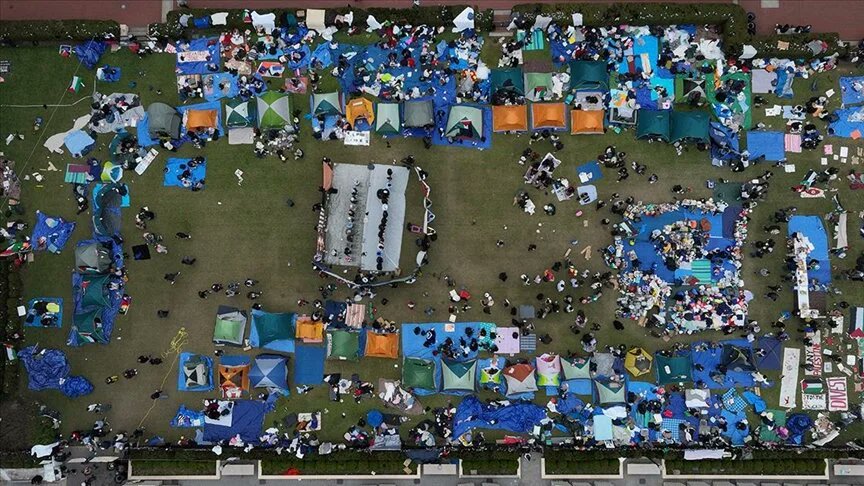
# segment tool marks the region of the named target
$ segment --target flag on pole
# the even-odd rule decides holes
[[[73,76],[72,80],[68,89],[69,92],[78,93],[80,89],[84,87],[83,80],[78,76]]]
[[[6,353],[7,361],[13,361],[17,359],[17,352],[13,345],[8,343],[3,343]]]

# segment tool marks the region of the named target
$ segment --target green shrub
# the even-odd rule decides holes
[[[0,42],[9,43],[32,41],[83,41],[92,39],[117,38],[120,34],[120,27],[116,21],[104,20],[48,20],[44,21],[0,21]]]
[[[28,451],[0,451],[0,465],[5,468],[16,469],[23,469],[40,467],[39,466],[40,461],[33,458]]]
[[[463,459],[462,464],[463,474],[468,475],[473,475],[475,470],[478,476],[514,475],[518,472],[519,465],[518,460],[518,454],[516,457],[512,457],[508,460],[499,460],[490,458],[485,460],[479,459]]]
[[[138,460],[132,461],[132,473],[136,476],[211,476],[216,474],[216,459],[208,461],[176,461],[154,460]]]

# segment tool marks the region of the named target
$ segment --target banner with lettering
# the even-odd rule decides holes
[[[831,377],[826,380],[828,392],[828,411],[848,411],[848,398],[847,381],[846,377]]]

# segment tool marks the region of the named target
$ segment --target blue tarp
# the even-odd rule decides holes
[[[502,430],[518,433],[528,433],[546,417],[545,409],[530,403],[517,403],[494,409],[480,402],[478,398],[472,395],[464,398],[457,408],[453,420],[453,437],[459,437],[475,428]]]
[[[294,377],[293,381],[295,385],[319,385],[323,382],[324,372],[324,366],[326,355],[326,346],[298,344],[295,348],[294,373]]]
[[[98,41],[90,40],[74,47],[74,52],[82,65],[89,69],[94,69],[98,63],[101,56],[106,50],[107,46],[104,42]]]
[[[813,425],[813,421],[806,413],[798,413],[787,416],[786,421],[786,427],[789,432],[789,442],[800,445],[803,441],[804,435]]]
[[[193,159],[170,158],[166,161],[166,165],[164,172],[163,185],[170,187],[178,187],[190,189],[198,182],[204,180],[206,175],[206,161],[196,166],[190,171],[191,175],[186,179],[190,185],[186,186],[181,180],[182,174],[187,168],[187,163]]]
[[[722,384],[715,381],[711,378],[711,374],[716,371],[722,360],[723,352],[723,345],[732,345],[752,350],[752,345],[745,339],[735,339],[718,342],[719,346],[711,350],[709,342],[698,342],[693,344],[692,350],[692,356],[694,367],[692,373],[692,378],[694,382],[701,380],[711,389],[724,389],[732,387],[750,387],[754,385],[754,380],[749,371],[736,371],[730,368],[726,370],[725,378]],[[700,365],[704,368],[700,372],[695,365]],[[699,349],[706,345],[708,349]]]
[[[85,132],[81,130],[77,130],[69,133],[64,137],[64,144],[69,151],[72,157],[81,157],[87,154],[95,144],[95,140]]]
[[[215,101],[224,98],[230,98],[235,97],[239,94],[239,89],[237,81],[237,77],[229,73],[220,72],[203,76],[202,81],[204,88],[204,96],[207,101]]]
[[[718,122],[712,121],[710,125],[711,152],[712,160],[717,161],[726,161],[736,159],[740,156],[740,149],[738,133]],[[714,165],[720,165],[718,162]]]
[[[634,62],[637,72],[642,72],[641,54],[648,54],[649,63],[653,72],[656,68],[659,55],[659,46],[660,42],[658,37],[648,35],[634,38],[632,53],[626,51],[624,57],[619,64],[618,68],[618,72],[623,74],[628,72],[628,64],[627,55],[632,54],[634,58]]]
[[[60,386],[60,390],[67,398],[75,398],[91,394],[94,388],[91,382],[82,376],[69,376]]]
[[[28,309],[25,318],[25,326],[34,327],[47,327],[41,323],[42,317],[47,314],[51,317],[50,321],[53,321],[54,325],[48,327],[62,328],[63,306],[63,298],[43,297],[39,297],[30,300],[28,303]],[[41,314],[36,311],[35,307],[39,302],[56,304],[59,308],[58,312],[52,313],[47,311]]]
[[[188,42],[188,48],[184,48],[182,40],[178,47],[176,65],[176,74],[206,74],[212,72],[208,67],[208,63],[218,68],[220,65],[220,52],[219,43],[217,38],[203,38],[192,40]],[[209,58],[205,60],[197,61],[184,62],[188,53],[194,51],[206,51]]]
[[[853,133],[857,131],[859,138],[864,137],[864,106],[860,106],[855,108],[839,109],[834,112],[840,119],[837,121],[829,124],[829,135],[840,137],[853,138]]]
[[[104,82],[115,82],[119,81],[122,72],[120,66],[111,66],[106,64],[100,67],[97,71],[97,80]]]
[[[794,78],[794,74],[789,72],[785,69],[779,69],[777,72],[777,84],[774,91],[774,94],[779,97],[786,98],[792,98],[794,95],[792,87]]]
[[[214,367],[212,358],[207,356],[189,352],[182,352],[179,357],[178,362],[178,375],[177,386],[179,391],[188,391],[193,392],[206,391],[210,391],[215,388]],[[207,385],[195,385],[187,386],[186,381],[185,364],[194,357],[196,357],[204,362],[206,369],[207,381]]]
[[[747,134],[747,149],[750,155],[750,160],[753,161],[764,156],[766,161],[781,161],[786,160],[784,135],[782,132],[768,131],[749,131]]]
[[[50,389],[58,389],[69,398],[74,398],[92,393],[93,385],[85,378],[78,376],[69,376],[70,368],[64,351],[53,349],[38,350],[36,346],[31,346],[21,350],[18,355],[25,367],[29,377],[28,388],[35,391]]]
[[[839,81],[842,98],[842,103],[845,105],[855,105],[860,103],[864,103],[864,89],[856,91],[853,87],[857,82],[859,86],[864,86],[864,76],[860,76],[856,77],[841,77]]]
[[[593,183],[603,178],[601,167],[597,161],[591,161],[576,167],[578,184],[588,184]],[[584,173],[588,178],[583,180],[584,179],[580,176]]]
[[[788,225],[788,233],[790,236],[794,233],[800,233],[807,237],[814,248],[812,252],[808,255],[808,260],[817,260],[819,263],[818,268],[808,270],[808,276],[811,280],[815,279],[820,284],[829,284],[831,281],[831,271],[829,257],[829,250],[828,237],[821,218],[817,216],[809,216],[797,215],[790,218]]]
[[[31,238],[34,250],[37,251],[44,249],[52,253],[59,253],[63,248],[69,239],[75,227],[76,223],[67,221],[60,217],[49,216],[37,210],[36,215],[36,221]],[[45,238],[44,246],[39,240]]]
[[[261,433],[266,411],[266,402],[255,400],[234,400],[231,415],[231,426],[224,426],[205,423],[203,432],[205,442],[217,442],[230,439],[238,435],[245,442],[257,442]]]
[[[136,129],[138,144],[142,147],[148,147],[158,145],[159,141],[150,137],[149,132],[149,120],[146,112],[144,116],[138,123]]]
[[[179,408],[177,413],[170,423],[171,427],[180,428],[190,428],[199,427],[204,424],[205,416],[204,412],[189,409],[184,406],[186,405],[181,405]]]

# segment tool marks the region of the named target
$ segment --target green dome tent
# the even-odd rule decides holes
[[[324,115],[330,115],[343,114],[344,112],[341,94],[338,92],[332,92],[328,93],[312,94],[312,112],[313,116]]]
[[[404,112],[404,123],[405,127],[418,128],[430,125],[434,125],[434,105],[430,98],[425,100],[418,100],[406,101],[403,108]]]
[[[552,87],[552,73],[524,73],[524,86],[526,99],[533,101],[543,101],[549,99],[549,93]]]
[[[442,391],[475,391],[475,380],[477,365],[476,359],[471,361],[459,362],[444,361],[442,369],[443,384]]]
[[[608,74],[606,63],[602,61],[590,61],[577,60],[569,62],[570,76],[570,89],[586,91],[608,91],[610,75]]]
[[[626,389],[623,383],[611,382],[605,382],[595,381],[599,403],[602,405],[611,404],[619,404],[626,403]]]
[[[483,129],[483,114],[481,109],[473,106],[457,105],[453,105],[450,109],[445,136],[450,137],[464,139],[478,139],[482,137]]]
[[[291,114],[290,97],[286,94],[282,94],[275,91],[268,91],[256,98],[256,105],[258,117],[258,126],[263,129],[282,128],[290,125]]]
[[[496,93],[500,90],[507,91],[512,91],[518,95],[524,95],[525,88],[523,76],[523,72],[521,68],[500,68],[492,70],[490,75],[491,93]]]
[[[671,142],[676,142],[686,140],[700,141],[706,143],[710,142],[709,127],[710,120],[708,112],[698,111],[672,111],[670,122],[670,134]]]
[[[561,358],[562,373],[565,380],[578,379],[591,379],[590,366],[591,360],[587,358]]]
[[[329,351],[328,356],[335,359],[355,361],[359,358],[359,333],[340,330],[328,331],[328,337]]]
[[[659,138],[666,142],[670,142],[670,110],[658,110],[638,109],[638,115],[636,135],[638,139],[653,137]]]
[[[399,103],[377,103],[375,107],[375,114],[374,131],[380,135],[394,135],[399,133],[401,122],[399,107]]]
[[[403,362],[402,379],[402,385],[409,388],[417,388],[429,390],[435,390],[435,376],[436,368],[434,362],[417,358],[405,358]]]
[[[228,344],[238,346],[242,345],[245,332],[246,324],[247,319],[245,313],[238,309],[224,306],[220,306],[217,312],[216,320],[214,330],[213,342],[217,344]]]
[[[232,98],[227,101],[225,107],[225,123],[230,128],[234,128],[251,127],[255,125],[257,117],[256,103],[251,99],[245,101],[239,98]]]

